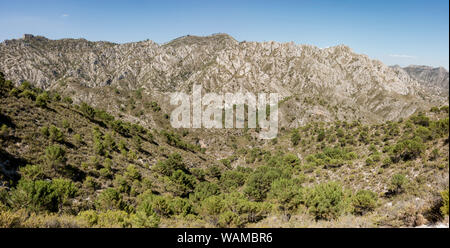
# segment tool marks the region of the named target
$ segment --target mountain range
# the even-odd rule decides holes
[[[128,112],[120,111],[126,100],[119,94],[112,94],[113,91],[138,91],[158,103],[167,113],[174,107],[169,105],[168,93],[177,91],[190,92],[194,83],[201,83],[205,92],[277,92],[282,98],[280,108],[280,127],[296,127],[312,121],[359,120],[369,123],[377,123],[388,120],[398,120],[419,111],[448,102],[448,73],[445,69],[420,66],[399,67],[395,66],[390,67],[365,55],[353,52],[351,48],[343,45],[323,49],[310,45],[300,45],[292,43],[238,41],[226,34],[216,34],[204,37],[187,35],[161,45],[149,40],[122,44],[107,42],[93,42],[82,39],[71,39],[51,40],[44,37],[25,34],[21,39],[6,40],[0,44],[0,70],[17,84],[27,81],[40,88],[59,91],[71,96],[77,102],[83,101],[121,115],[126,119],[155,127],[155,121],[151,114],[144,114],[137,118]]]

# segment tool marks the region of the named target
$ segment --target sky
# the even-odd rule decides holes
[[[449,67],[449,0],[375,0],[298,0],[294,1],[238,0],[217,1],[213,0],[167,0],[163,1],[107,0],[52,0],[0,0],[0,41],[22,37],[26,33],[44,36],[51,39],[70,38],[83,38],[94,41],[101,40],[122,43],[149,39],[161,44],[184,35],[209,35],[215,33],[227,33],[239,41],[273,41],[315,45],[321,48],[344,44],[352,48],[355,52],[365,54],[386,64],[406,66],[412,64]]]

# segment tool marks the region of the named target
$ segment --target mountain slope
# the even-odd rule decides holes
[[[75,104],[70,99],[54,91],[46,92],[27,83],[15,87],[0,74],[0,227],[324,227],[406,227],[443,222],[445,214],[440,208],[445,205],[439,193],[448,194],[448,135],[449,129],[448,106],[436,107],[400,121],[366,125],[356,121],[312,122],[298,128],[280,130],[279,137],[266,143],[256,139],[250,130],[245,130],[239,135],[171,130],[163,111],[154,106],[152,110],[161,122],[158,129],[150,129],[115,118],[105,111],[91,107],[85,103]],[[197,143],[206,137],[217,140],[203,148]],[[231,151],[227,157],[218,157],[216,150]]]

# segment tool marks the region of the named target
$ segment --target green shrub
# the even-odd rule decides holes
[[[322,142],[325,138],[325,131],[323,130],[319,130],[319,132],[317,136],[317,140],[318,142]]]
[[[45,92],[40,94],[39,94],[36,99],[36,105],[42,107],[46,107],[47,105],[48,100],[49,102],[49,97],[47,93]]]
[[[382,162],[383,166],[386,167],[387,167],[392,164],[392,159],[389,157],[385,157]]]
[[[64,102],[68,104],[72,104],[73,102],[73,100],[69,97],[65,97],[63,98],[63,102]]]
[[[297,146],[299,144],[301,137],[298,129],[293,129],[292,133],[291,134],[291,141],[293,145],[293,146]]]
[[[158,161],[158,162],[153,168],[153,170],[167,176],[171,176],[174,171],[179,170],[185,171],[186,169],[182,159],[181,155],[177,153],[174,153],[169,155],[167,159],[164,161]]]
[[[274,181],[271,186],[271,189],[268,194],[268,198],[275,202],[280,210],[285,214],[294,210],[302,203],[302,189],[300,185],[295,180],[282,178]]]
[[[17,97],[19,95],[20,91],[16,88],[12,88],[9,92],[9,95],[15,97]]]
[[[277,179],[283,176],[283,172],[279,169],[263,167],[258,167],[259,171],[257,171],[250,176],[244,189],[244,191],[249,198],[256,201],[263,201],[266,197],[267,193],[270,189],[272,182]]]
[[[171,176],[169,177],[167,182],[166,189],[171,192],[176,196],[186,196],[193,191],[196,182],[195,178],[191,175],[186,174],[186,173],[181,170],[176,170],[178,171],[173,172]]]
[[[449,215],[449,191],[448,189],[446,190],[441,192],[442,202],[443,200],[443,205],[440,209],[443,216]]]
[[[245,184],[246,180],[246,175],[242,172],[235,170],[229,170],[224,172],[221,176],[220,181],[221,187],[227,190],[228,190],[243,186]]]
[[[141,175],[139,171],[137,169],[135,165],[129,165],[126,169],[126,173],[125,171],[124,176],[130,181],[139,180],[141,179]]]
[[[411,121],[412,120],[414,124],[419,125],[426,127],[428,127],[430,123],[430,121],[429,117],[425,116],[423,113],[419,113],[418,115],[411,117]]]
[[[95,140],[93,146],[95,154],[102,156],[105,154],[104,148],[105,150],[103,143],[99,140]]]
[[[113,210],[121,210],[125,209],[125,204],[122,198],[122,197],[118,191],[112,188],[108,188],[101,192],[97,198],[95,202],[96,209],[100,211]]]
[[[113,182],[115,189],[122,193],[126,193],[128,194],[130,192],[131,188],[129,181],[123,176],[119,174],[116,174]]]
[[[74,134],[73,137],[74,140],[76,145],[79,146],[83,143],[83,140],[81,135],[79,134]]]
[[[66,161],[65,152],[65,150],[58,145],[52,145],[48,147],[47,147],[45,151],[45,155],[44,157],[47,165],[51,167],[52,168],[58,168],[64,166]]]
[[[378,198],[376,193],[373,192],[369,190],[359,190],[355,195],[352,200],[352,202],[354,210],[353,210],[355,214],[362,215],[373,210],[377,205]]]
[[[88,105],[87,103],[83,102],[80,105],[80,110],[83,114],[85,116],[90,119],[93,119],[95,116],[95,109]]]
[[[86,222],[89,227],[94,227],[98,222],[98,213],[93,210],[85,210],[87,211],[82,211],[78,213],[77,217],[85,222]]]
[[[209,221],[211,224],[216,225],[218,224],[220,214],[224,211],[225,207],[225,202],[218,196],[211,196],[202,201],[200,207],[199,211],[201,215],[205,216]]]
[[[84,181],[83,183],[84,187],[86,187],[88,189],[92,190],[96,190],[98,187],[98,185],[94,178],[90,176],[87,176]]]
[[[184,199],[186,198],[175,197],[169,202],[170,206],[171,209],[174,215],[182,216],[186,216],[193,213],[193,207],[189,201],[190,200]]]
[[[9,130],[6,124],[2,124],[0,130],[0,135],[4,137],[7,137],[9,134]]]
[[[401,174],[396,174],[392,176],[390,184],[390,189],[393,193],[397,193],[401,192],[404,188],[405,184],[407,183],[407,179],[406,179],[405,175]]]
[[[336,219],[344,213],[348,207],[348,202],[347,197],[341,185],[334,182],[319,184],[310,190],[306,196],[306,204],[310,213],[318,220],[321,219],[329,220]]]
[[[432,134],[431,130],[426,127],[422,126],[418,126],[414,132],[414,135],[421,138],[424,142],[425,142],[432,139]]]
[[[206,182],[202,182],[198,184],[197,184],[194,190],[193,194],[190,195],[190,199],[195,202],[199,202],[211,196],[220,194],[220,190],[218,185],[216,183]]]
[[[393,146],[392,153],[395,159],[397,160],[402,159],[406,161],[414,159],[423,154],[424,150],[425,150],[425,146],[422,141],[419,137],[415,137],[414,139],[410,139],[398,142],[394,147]]]
[[[157,214],[154,209],[153,201],[155,197],[155,196],[148,192],[149,193],[146,192],[138,196],[138,202],[136,210],[136,216],[134,221],[137,225],[139,227],[157,227],[159,223],[160,219],[160,218]],[[164,212],[166,211],[165,209]]]
[[[114,228],[121,228],[132,227],[132,219],[131,221],[130,216],[127,212],[118,210],[108,210],[104,212],[100,212],[98,216],[98,227],[109,228],[113,227]]]
[[[130,128],[127,124],[120,120],[116,120],[111,123],[111,125],[112,129],[116,132],[124,136],[129,136],[130,134]]]
[[[114,150],[116,146],[115,141],[111,134],[110,133],[106,133],[104,136],[104,142],[103,140],[104,147],[110,151]]]
[[[193,168],[190,170],[192,175],[198,179],[196,180],[202,181],[206,180],[205,179],[206,174],[204,170],[200,168]]]
[[[212,178],[217,178],[218,180],[221,176],[221,172],[220,169],[217,165],[213,164],[213,165],[207,168],[206,172],[208,176]]]
[[[34,101],[36,98],[36,93],[32,91],[27,89],[28,90],[24,90],[21,94],[20,92],[19,97],[21,97],[29,99]]]
[[[44,177],[44,171],[42,167],[43,166],[35,165],[28,165],[24,167],[20,167],[19,172],[22,178],[29,180],[35,181],[36,180],[45,178]]]
[[[230,227],[235,228],[243,227],[244,226],[244,222],[241,217],[237,214],[233,212],[228,210],[220,214],[219,218],[218,219],[217,225],[222,228]]]
[[[64,140],[64,135],[61,131],[60,129],[53,125],[51,125],[49,129],[49,137],[52,141],[59,142],[63,142]]]
[[[37,212],[47,210],[53,212],[57,212],[68,199],[73,197],[77,194],[77,189],[71,181],[66,179],[56,179],[49,181],[39,180],[33,181],[25,179],[21,179],[15,189],[11,193],[9,201],[13,208],[19,209],[24,208]]]

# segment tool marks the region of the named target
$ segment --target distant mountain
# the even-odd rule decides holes
[[[112,112],[117,112],[119,108],[117,101],[111,101],[122,97],[105,92],[108,88],[131,92],[140,89],[144,94],[152,96],[166,112],[171,108],[168,104],[167,93],[175,91],[190,92],[194,83],[202,83],[204,91],[221,92],[278,92],[283,99],[280,113],[281,125],[291,127],[301,125],[312,120],[316,121],[353,120],[359,119],[366,122],[378,122],[406,117],[419,110],[428,109],[432,106],[447,103],[448,95],[438,94],[421,83],[421,79],[411,76],[407,71],[389,67],[364,55],[354,53],[349,47],[342,45],[324,49],[309,45],[299,45],[292,43],[262,42],[239,42],[226,34],[216,34],[208,37],[185,36],[161,45],[148,40],[140,42],[121,44],[106,42],[91,42],[84,39],[72,39],[52,40],[39,36],[26,35],[21,39],[7,40],[0,44],[0,70],[17,83],[26,80],[41,88],[58,90],[70,95],[77,101],[86,101],[96,106],[101,106]],[[142,116],[138,120],[149,125],[154,123],[150,116]],[[423,76],[429,81],[440,80],[437,85],[443,84],[440,76]]]
[[[412,77],[422,84],[427,86],[431,86],[441,88],[447,91],[449,90],[449,72],[445,68],[441,67],[436,67],[436,68],[428,66],[418,65],[411,65],[406,67],[402,68],[404,70]]]

